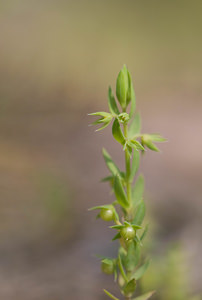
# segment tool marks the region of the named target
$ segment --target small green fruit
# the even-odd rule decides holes
[[[100,217],[105,221],[112,221],[114,218],[114,213],[113,209],[106,209],[102,208],[100,212]]]
[[[126,240],[130,240],[134,238],[136,234],[136,232],[132,226],[127,226],[123,228],[122,228],[120,232],[121,236]]]
[[[109,260],[103,260],[101,264],[101,270],[106,274],[110,275],[114,273],[114,265],[113,261]]]

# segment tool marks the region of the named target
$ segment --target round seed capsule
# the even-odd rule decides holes
[[[114,218],[114,211],[111,209],[106,209],[102,208],[100,212],[100,217],[105,221],[112,221]]]
[[[132,226],[128,226],[123,228],[122,228],[120,232],[121,236],[126,240],[130,240],[134,238],[136,234],[136,233],[133,227]]]

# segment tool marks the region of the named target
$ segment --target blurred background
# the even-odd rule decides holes
[[[118,245],[109,241],[113,234],[102,221],[95,221],[95,214],[86,210],[97,204],[104,204],[111,200],[110,188],[99,181],[108,173],[101,154],[102,146],[106,147],[116,162],[123,166],[122,150],[112,138],[110,128],[97,133],[88,125],[92,120],[86,113],[107,110],[107,92],[109,83],[114,91],[117,74],[125,62],[132,74],[137,98],[137,107],[143,119],[143,132],[159,132],[170,141],[161,145],[161,154],[148,152],[142,160],[141,170],[146,178],[146,199],[151,226],[148,248],[153,260],[147,276],[142,283],[142,291],[157,289],[157,295],[152,299],[165,300],[179,300],[202,299],[192,295],[201,294],[202,266],[201,254],[202,248],[201,228],[202,224],[201,182],[202,156],[201,152],[202,104],[202,41],[201,37],[202,19],[202,1],[176,0],[165,1],[155,0],[127,1],[19,0],[0,0],[0,222],[0,299],[5,300],[57,300],[70,299],[79,300],[108,299],[102,292],[103,287],[118,295],[118,291],[111,278],[101,274],[98,260],[94,254],[114,256]]]

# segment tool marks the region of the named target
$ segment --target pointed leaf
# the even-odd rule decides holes
[[[144,178],[141,174],[136,181],[135,184],[132,189],[132,197],[133,205],[136,206],[139,204],[143,197],[144,187]]]
[[[135,298],[132,299],[134,300],[147,300],[156,292],[152,291],[150,292],[149,292],[145,294]]]
[[[136,211],[135,216],[133,220],[134,223],[138,225],[141,225],[145,215],[146,208],[145,204],[143,200],[141,200],[141,201],[138,205]]]
[[[153,143],[151,142],[153,141],[148,140],[150,141],[145,142],[146,145],[150,150],[158,152],[160,151],[157,146]]]
[[[95,132],[103,130],[105,128],[110,124],[111,120],[109,121],[104,123],[103,126],[98,129],[94,130],[97,131]]]
[[[140,157],[140,153],[136,150],[137,151],[134,151],[133,157],[132,164],[131,168],[130,181],[132,181],[138,170],[139,166]]]
[[[108,94],[108,101],[109,109],[112,115],[119,115],[120,113],[115,100],[114,96],[113,96],[111,87],[109,87]]]
[[[132,278],[136,278],[134,279],[138,280],[143,276],[146,271],[148,267],[150,262],[148,261],[145,263],[140,267],[136,270],[132,276]]]
[[[121,238],[121,235],[119,231],[113,238],[112,241],[114,241]]]
[[[96,113],[91,113],[87,115],[94,116],[100,116],[104,118],[106,118],[110,117],[111,119],[112,115],[110,113],[106,112],[94,112]]]
[[[120,272],[126,282],[128,281],[126,274],[124,270],[122,261],[121,256],[119,253],[118,260],[118,267],[119,265]]]
[[[131,89],[132,87],[133,89],[132,84],[132,80],[130,72],[127,70],[128,80],[128,89],[127,93],[126,106],[127,104],[127,107],[130,102],[132,97],[131,93],[132,92]]]
[[[112,174],[113,176],[117,176],[116,175],[121,173],[119,169],[112,159],[111,157],[105,148],[103,148],[102,153],[107,166],[109,170]]]
[[[148,226],[149,228],[148,223],[145,227],[145,228],[140,238],[141,241],[144,239],[148,231]]]
[[[107,176],[103,178],[102,177],[101,182],[105,182],[113,180],[113,176]]]
[[[140,133],[141,127],[141,119],[139,114],[136,114],[131,123],[129,127],[128,133],[129,137],[132,137]]]
[[[131,119],[134,114],[136,107],[136,100],[135,93],[132,81],[131,79],[130,83],[130,87],[131,103],[130,111],[129,115]]]
[[[125,286],[123,290],[124,294],[124,295],[128,296],[126,295],[132,295],[134,292],[136,288],[136,281],[134,278],[130,280]]]
[[[141,143],[136,140],[130,140],[128,141],[127,141],[129,145],[133,148],[137,150],[141,150],[144,151],[145,150],[144,147],[140,144]]]
[[[140,229],[142,229],[142,227],[136,224],[131,224],[131,225],[135,230]]]
[[[106,294],[107,295],[112,299],[116,300],[120,300],[118,298],[113,295],[105,289],[103,290]]]
[[[124,264],[127,270],[129,271],[133,271],[133,270],[137,265],[139,261],[140,255],[140,247],[138,243],[134,241],[132,241],[129,245],[127,254],[124,259]]]
[[[164,142],[167,140],[164,138],[159,134],[150,134],[151,140],[153,141],[160,142]]]
[[[112,127],[112,132],[113,136],[117,141],[123,145],[124,145],[125,141],[125,139],[119,123],[117,119],[115,119],[113,124]]]
[[[129,203],[125,192],[123,187],[122,184],[121,180],[119,176],[115,176],[114,185],[114,189],[115,195],[119,204],[125,209],[129,207]]]
[[[119,230],[125,227],[124,225],[112,225],[114,226],[110,226],[110,228]]]
[[[91,208],[88,209],[89,211],[99,209],[103,209],[101,208],[107,209],[111,209],[112,207],[112,205],[104,205],[100,206],[95,206]]]

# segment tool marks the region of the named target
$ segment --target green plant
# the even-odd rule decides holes
[[[107,151],[103,148],[103,157],[110,172],[109,176],[104,178],[103,181],[109,182],[113,189],[116,199],[113,203],[94,207],[90,210],[99,210],[97,217],[101,218],[105,221],[113,221],[114,225],[109,227],[117,232],[112,240],[120,240],[120,246],[117,258],[113,258],[104,257],[101,262],[103,272],[107,274],[114,274],[115,281],[118,281],[121,293],[127,300],[131,300],[136,289],[136,282],[142,277],[149,264],[148,260],[141,264],[141,249],[144,237],[145,237],[148,227],[142,225],[145,214],[145,203],[143,199],[144,183],[144,179],[142,175],[136,177],[139,167],[140,153],[145,153],[145,147],[154,151],[159,151],[154,142],[162,142],[166,140],[158,134],[144,134],[140,133],[141,125],[140,115],[135,112],[136,105],[135,94],[130,74],[125,65],[117,76],[116,89],[116,94],[121,110],[120,111],[110,86],[109,88],[108,97],[109,112],[97,112],[89,115],[101,117],[93,123],[94,125],[99,124],[103,125],[97,131],[101,130],[108,126],[113,119],[112,134],[116,141],[121,144],[125,153],[125,171],[121,171],[112,159]],[[153,291],[132,299],[141,300],[145,300],[152,297]],[[118,299],[109,292],[104,290],[107,295],[113,299]],[[130,103],[130,111],[126,111]],[[135,184],[133,184],[134,178],[136,176]]]

